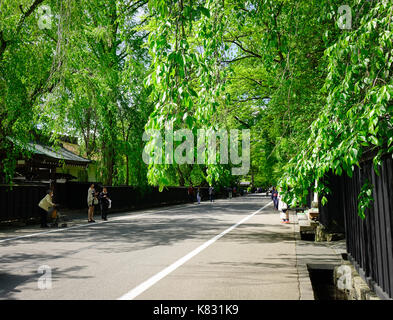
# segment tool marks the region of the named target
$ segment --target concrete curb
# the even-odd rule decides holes
[[[300,228],[297,215],[293,212],[290,212],[291,219],[294,223],[295,250],[296,254],[296,266],[298,274],[299,290],[299,300],[315,300],[312,286],[307,266],[299,257],[299,241],[301,240],[300,235]]]

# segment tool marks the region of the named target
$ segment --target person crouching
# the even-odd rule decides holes
[[[46,196],[39,202],[38,206],[42,209],[41,214],[41,228],[48,228],[47,221],[47,216],[51,214],[55,208],[55,204],[53,202],[53,192],[52,190],[48,190]]]

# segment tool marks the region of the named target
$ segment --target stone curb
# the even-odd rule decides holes
[[[300,227],[296,213],[290,212],[291,219],[294,221],[294,231],[295,243],[296,261],[296,265],[298,274],[299,288],[299,300],[315,300],[312,286],[307,265],[303,263],[299,260],[298,253],[298,244],[301,240],[300,233]]]

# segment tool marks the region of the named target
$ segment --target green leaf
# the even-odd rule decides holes
[[[210,12],[207,8],[203,7],[198,7],[198,9],[201,13],[202,11],[202,14],[209,18],[210,18]]]
[[[198,97],[198,94],[190,87],[189,86],[188,90],[192,96],[197,97]]]

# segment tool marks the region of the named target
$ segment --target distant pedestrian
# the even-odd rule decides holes
[[[54,210],[56,205],[53,202],[53,192],[52,190],[48,190],[46,196],[39,202],[38,206],[42,209],[41,214],[41,228],[46,228],[50,227],[47,224],[47,219],[48,215],[51,215]]]
[[[214,187],[210,186],[209,188],[209,192],[210,202],[214,202]]]
[[[273,187],[272,194],[271,193],[271,198],[273,202],[274,206],[275,209],[278,210],[278,190],[277,192],[276,187]]]
[[[102,220],[107,221],[107,215],[108,211],[111,201],[108,194],[107,189],[105,186],[102,191],[99,195],[99,199],[101,212],[101,216]]]
[[[94,217],[94,213],[95,205],[99,204],[98,203],[97,193],[96,193],[94,184],[91,184],[90,188],[88,190],[87,200],[88,208],[88,223],[94,222],[96,221],[92,218]]]
[[[192,185],[188,188],[188,192],[189,202],[193,203],[194,201],[194,189]]]
[[[232,199],[232,189],[230,186],[228,189],[229,197],[229,199]]]
[[[282,196],[279,193],[278,197],[278,201],[279,203],[278,205],[278,209],[280,212],[281,223],[285,223],[288,224],[289,222],[289,216],[288,205],[282,200]]]
[[[200,204],[201,198],[200,192],[200,188],[198,186],[197,193],[197,200],[198,204]]]

